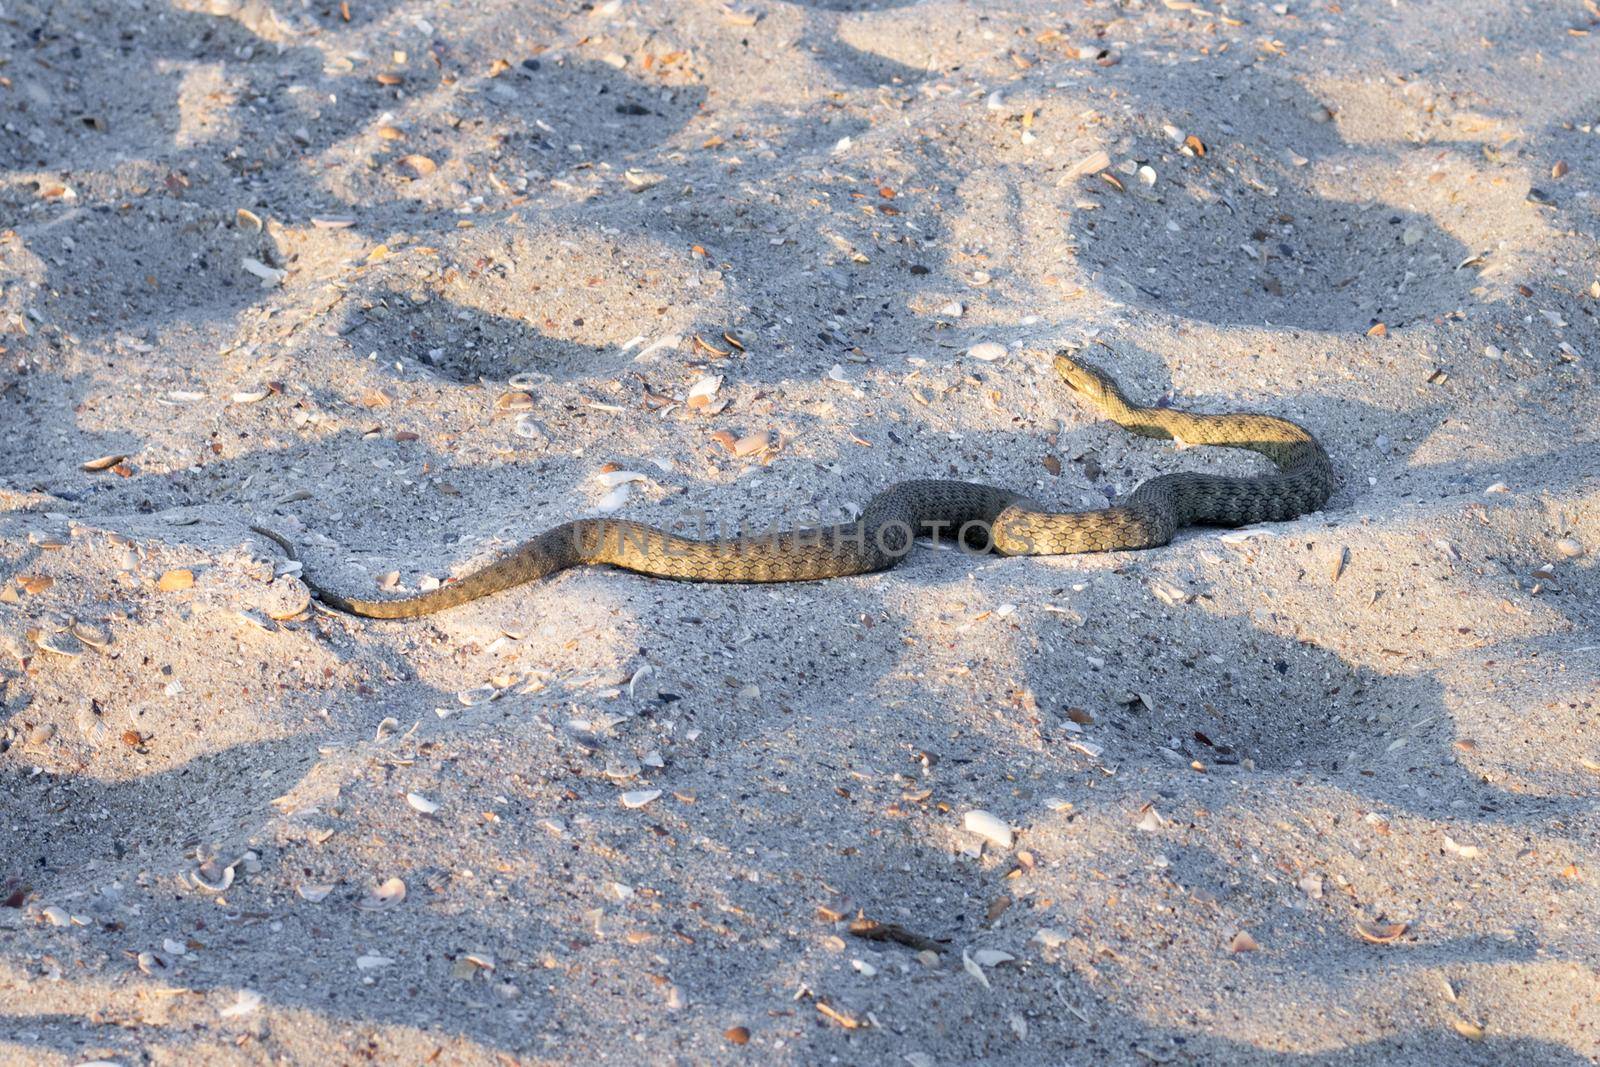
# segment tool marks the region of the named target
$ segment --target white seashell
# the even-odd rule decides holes
[[[951,301],[939,309],[938,314],[940,317],[951,318],[959,318],[963,316],[965,311],[964,303],[957,301]]]
[[[723,382],[723,376],[719,375],[701,377],[688,391],[686,398],[691,403],[697,399],[707,401],[718,392]]]
[[[1001,848],[1010,848],[1014,840],[1013,833],[1009,826],[987,811],[973,810],[966,813],[963,822],[964,827],[967,831],[980,835]]]
[[[682,344],[682,335],[668,335],[653,342],[642,349],[633,357],[635,362],[643,360],[659,351],[675,349]]]
[[[244,270],[262,280],[264,286],[269,288],[279,285],[287,275],[287,271],[271,267],[264,263],[252,257],[244,257],[240,262]]]
[[[1565,558],[1574,559],[1582,557],[1586,550],[1584,545],[1575,538],[1567,537],[1557,541],[1554,546],[1557,552]]]
[[[1462,859],[1467,860],[1478,858],[1482,851],[1475,845],[1463,845],[1452,839],[1449,835],[1444,835],[1444,845],[1446,850]]]
[[[252,404],[261,401],[270,395],[270,391],[266,390],[236,391],[230,396],[233,402],[239,404]]]
[[[392,877],[379,885],[370,889],[365,897],[358,903],[358,907],[371,911],[384,910],[400,904],[406,898],[406,886],[403,880],[397,877]]]
[[[41,915],[55,927],[65,927],[71,925],[71,917],[65,909],[55,905],[42,908]]]
[[[648,476],[639,472],[623,470],[605,472],[597,475],[596,479],[604,488],[611,489],[633,482],[640,482],[648,480]]]
[[[662,796],[662,789],[649,789],[625,792],[621,796],[621,801],[624,807],[632,809],[642,808]]]
[[[1154,807],[1148,809],[1141,820],[1136,824],[1136,828],[1141,831],[1154,833],[1159,832],[1163,825],[1163,820]]]
[[[264,1000],[260,993],[247,989],[240,989],[237,994],[235,1002],[231,1005],[218,1011],[220,1016],[227,1018],[243,1016],[258,1010]]]
[[[386,717],[379,724],[376,730],[374,740],[380,741],[392,734],[397,730],[399,725],[398,720],[392,717]]]
[[[367,954],[356,957],[356,965],[359,971],[375,970],[392,965],[395,959],[375,954]]]
[[[992,988],[990,983],[981,966],[964,950],[962,954],[962,961],[964,970],[971,975],[986,989]]]
[[[417,793],[411,792],[406,794],[407,802],[411,808],[424,815],[431,815],[439,811],[439,804]]]
[[[623,507],[631,493],[627,483],[618,486],[599,500],[594,507],[599,514],[611,514]]]
[[[836,383],[843,384],[850,384],[850,380],[846,374],[841,364],[836,363],[830,369],[827,375],[828,379]]]
[[[1007,353],[1006,347],[999,342],[981,342],[972,346],[967,350],[967,354],[973,358],[989,362],[995,361],[1004,358]]]
[[[875,977],[878,973],[878,969],[873,965],[865,961],[858,958],[851,959],[851,966],[865,977]]]
[[[1016,957],[1004,951],[995,949],[979,949],[972,953],[972,959],[980,965],[986,967],[994,967],[1004,963],[1014,961]]]
[[[297,887],[297,894],[310,903],[318,903],[325,899],[336,887],[332,884],[303,884]]]

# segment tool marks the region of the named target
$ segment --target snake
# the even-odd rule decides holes
[[[408,596],[368,600],[332,591],[301,572],[301,579],[320,602],[337,611],[380,620],[426,616],[581,565],[604,564],[660,578],[716,583],[772,583],[808,581],[878,572],[894,567],[919,537],[954,537],[968,549],[1008,556],[1032,556],[1147,549],[1168,544],[1179,529],[1191,525],[1226,527],[1290,520],[1323,507],[1335,488],[1334,470],[1323,447],[1308,430],[1286,419],[1258,413],[1207,414],[1130,403],[1113,377],[1066,349],[1054,355],[1054,368],[1073,395],[1125,430],[1144,437],[1173,440],[1182,447],[1206,445],[1248,450],[1268,458],[1277,470],[1252,477],[1180,472],[1150,477],[1111,507],[1057,513],[1011,490],[964,480],[927,479],[898,481],[875,494],[852,522],[699,540],[635,521],[607,517],[574,519],[538,533],[457,580]],[[292,541],[265,527],[250,527],[276,543],[293,560],[299,559]]]

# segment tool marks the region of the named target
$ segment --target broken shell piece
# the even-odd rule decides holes
[[[137,965],[139,970],[147,976],[160,977],[167,975],[170,970],[170,966],[164,958],[152,952],[144,951],[137,955]]]
[[[97,472],[106,470],[116,466],[127,459],[127,454],[110,454],[86,461],[81,464],[81,469],[87,472]]]
[[[626,503],[630,494],[629,484],[625,482],[618,485],[596,502],[595,509],[598,513],[604,515],[613,513],[621,509]]]
[[[771,446],[771,441],[769,433],[763,431],[744,435],[734,442],[732,450],[736,456],[749,457],[768,450]]]
[[[1105,151],[1101,150],[1093,153],[1078,162],[1068,169],[1059,184],[1065,184],[1080,177],[1096,174],[1111,166],[1111,159]]]
[[[374,911],[384,910],[396,906],[406,898],[406,883],[398,877],[392,877],[379,885],[371,888],[363,898],[356,905],[363,910]]]
[[[533,409],[534,405],[533,395],[525,391],[510,391],[501,394],[497,397],[494,406],[496,411],[507,413],[528,411]]]
[[[262,280],[263,287],[270,288],[279,285],[287,276],[288,271],[272,267],[252,257],[243,257],[241,261],[241,267],[247,272]]]
[[[632,192],[644,192],[665,180],[665,175],[631,168],[623,172],[623,181]]]
[[[214,860],[209,860],[191,872],[191,878],[195,886],[208,892],[221,893],[227,890],[234,883],[234,865],[221,866]]]
[[[333,884],[303,884],[297,887],[297,894],[309,902],[316,903],[325,899],[335,888]]]
[[[186,590],[192,587],[195,581],[193,571],[186,569],[179,568],[165,571],[158,580],[157,589],[162,592],[173,592]]]
[[[722,375],[703,377],[691,387],[686,396],[686,402],[689,407],[698,409],[709,406],[724,381]]]
[[[438,166],[431,158],[420,154],[410,154],[397,159],[397,165],[409,172],[413,179],[426,177],[437,171]]]
[[[109,647],[112,642],[109,634],[104,629],[81,622],[74,622],[69,632],[85,645],[98,651]]]
[[[1409,928],[1409,922],[1376,922],[1362,919],[1356,925],[1356,932],[1362,939],[1375,944],[1387,944],[1392,943],[1404,935]]]
[[[621,802],[624,807],[632,809],[642,808],[662,796],[662,789],[649,789],[625,792],[621,796]]]
[[[85,645],[69,631],[42,631],[34,633],[34,642],[42,650],[70,658],[77,658],[85,652]]]
[[[607,761],[604,771],[606,777],[619,782],[628,781],[638,777],[642,770],[641,763],[629,756],[625,755],[613,758]]]
[[[500,691],[490,684],[485,683],[467,690],[462,691],[457,694],[457,699],[463,706],[472,707],[494,700],[499,696]]]
[[[407,804],[414,810],[425,815],[431,815],[439,811],[439,804],[420,794],[414,792],[406,793]]]
[[[1010,827],[991,813],[981,810],[971,810],[964,815],[963,825],[966,830],[985,838],[1001,848],[1009,849],[1014,841],[1014,835]]]

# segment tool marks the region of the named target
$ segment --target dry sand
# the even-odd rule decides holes
[[[1600,1055],[1600,723],[1600,433],[1595,232],[1600,221],[1600,14],[1580,0],[1261,2],[579,3],[263,0],[0,0],[0,1060],[9,1063],[545,1063],[1581,1063]],[[1191,530],[1166,549],[1091,557],[1003,559],[925,547],[889,574],[778,588],[678,585],[605,570],[572,572],[415,623],[370,623],[321,612],[252,521],[286,531],[323,582],[367,596],[449,577],[527,533],[597,509],[667,523],[693,508],[748,523],[836,510],[901,477],[971,476],[1069,507],[1098,506],[1161,470],[1260,470],[1252,458],[1131,438],[1077,406],[1047,369],[1053,348],[1079,344],[1141,400],[1286,414],[1326,441],[1342,485],[1324,512],[1237,535]],[[857,913],[937,943],[928,950],[853,935]],[[963,829],[975,809],[1016,831],[1009,848]],[[711,374],[724,380],[707,408],[673,403]],[[737,457],[722,435],[767,435],[768,450]],[[645,476],[608,501],[607,463]]]

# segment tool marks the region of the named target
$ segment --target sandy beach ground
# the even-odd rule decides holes
[[[694,1063],[871,1064],[1584,1064],[1600,1057],[1600,400],[1600,8],[1580,0],[974,1],[0,0],[0,1062],[8,1064]],[[323,584],[368,598],[427,588],[564,519],[605,513],[669,525],[692,511],[757,525],[835,515],[899,478],[958,477],[1002,485],[1063,508],[1101,507],[1165,470],[1263,471],[1258,458],[1131,437],[1074,401],[1048,365],[1064,345],[1108,369],[1137,401],[1289,416],[1327,444],[1340,485],[1322,512],[1245,531],[1190,530],[1156,551],[1006,559],[925,545],[889,573],[790,586],[705,586],[578,569],[415,622],[358,621],[311,606],[297,571],[250,524],[281,530]]]

